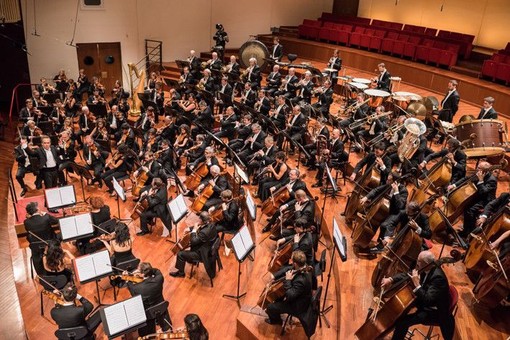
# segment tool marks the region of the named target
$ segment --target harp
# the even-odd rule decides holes
[[[138,95],[140,93],[144,93],[144,87],[146,80],[146,72],[143,70],[139,71],[135,64],[129,62],[128,66],[129,70],[130,88],[133,102],[130,111],[130,116],[138,116],[141,114],[141,110],[142,102]]]

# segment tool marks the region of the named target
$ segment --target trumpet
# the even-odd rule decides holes
[[[370,125],[374,120],[390,115],[394,112],[391,111],[387,111],[378,115],[377,114],[373,114],[364,118],[358,120],[354,122],[349,125],[349,129],[353,130],[354,129],[358,128],[365,125],[366,124]]]
[[[317,94],[321,93],[320,94],[324,93],[326,89],[325,88],[324,86],[319,86],[321,87],[318,87],[313,90],[312,89],[312,93],[313,95]]]

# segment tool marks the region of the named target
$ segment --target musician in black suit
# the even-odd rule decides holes
[[[81,147],[83,144],[81,137],[90,134],[92,130],[95,123],[92,118],[92,114],[87,106],[83,106],[80,113],[79,118],[78,124],[79,126],[79,130],[75,133],[76,137],[76,140]]]
[[[485,207],[482,214],[478,218],[476,223],[478,227],[482,227],[489,217],[496,213],[501,209],[506,206],[510,203],[510,192],[504,192],[498,197],[490,201]]]
[[[220,125],[221,123],[220,131],[215,133],[215,136],[218,138],[227,137],[229,141],[232,140],[235,135],[236,129],[236,123],[238,119],[233,107],[229,106],[226,110],[224,115],[220,119]]]
[[[251,108],[254,108],[254,105],[256,101],[257,96],[256,87],[253,87],[252,83],[248,82],[247,81],[244,85],[244,89],[240,99],[241,103]]]
[[[230,148],[237,152],[241,149],[246,145],[246,140],[252,132],[253,119],[250,114],[246,114],[242,116],[241,121],[236,123],[237,138],[230,141],[229,144]]]
[[[196,54],[195,50],[191,50],[190,53],[190,57],[188,57],[188,61],[190,64],[190,71],[194,79],[200,79],[201,77],[200,70],[201,72],[201,62],[199,58],[194,55]]]
[[[252,132],[249,137],[245,141],[245,145],[243,148],[243,150],[238,153],[238,157],[246,164],[249,157],[253,156],[253,154],[262,149],[264,145],[264,140],[266,136],[266,133],[262,131],[261,127],[258,123],[254,123],[251,128]]]
[[[334,129],[332,133],[332,138],[330,142],[330,149],[323,149],[318,161],[318,171],[316,177],[317,182],[311,186],[314,187],[322,187],[325,168],[325,163],[329,157],[329,163],[331,167],[337,166],[348,160],[348,155],[344,148],[344,144],[341,139],[341,134],[339,129]]]
[[[318,99],[317,102],[312,105],[313,110],[316,112],[317,117],[322,117],[329,120],[329,115],[330,107],[333,102],[333,88],[331,87],[331,83],[330,79],[323,82],[323,86],[317,89],[315,95]]]
[[[92,303],[87,299],[77,293],[77,289],[71,282],[62,289],[62,296],[65,301],[63,305],[56,305],[51,311],[51,317],[58,324],[59,329],[79,327],[80,326],[86,326],[88,333],[84,340],[90,340],[95,338],[94,333],[101,322],[101,317],[98,310],[87,318],[93,309]],[[82,305],[79,306],[74,303],[78,299]],[[68,339],[68,337],[58,338],[64,340]]]
[[[460,180],[464,178],[466,174],[466,165],[467,157],[464,151],[460,147],[460,142],[454,138],[450,138],[447,142],[447,147],[437,152],[432,153],[427,156],[419,166],[420,169],[423,169],[430,160],[438,158],[442,158],[446,157],[448,162],[450,162],[452,166],[452,175],[450,183],[455,183]]]
[[[377,89],[392,93],[391,92],[390,88],[391,82],[391,76],[389,72],[388,72],[384,63],[379,63],[378,66],[379,75],[378,76],[375,80],[377,83]]]
[[[252,88],[256,89],[260,88],[261,77],[260,75],[261,73],[260,68],[257,64],[257,59],[253,57],[249,59],[249,66],[247,69],[248,72],[246,76],[246,82],[250,83]]]
[[[230,62],[227,66],[227,70],[228,78],[234,82],[236,82],[238,79],[240,75],[240,65],[237,60],[237,58],[235,55],[231,55],[230,58]]]
[[[312,294],[312,273],[308,272],[308,267],[306,263],[306,255],[300,250],[293,252],[292,256],[293,270],[289,270],[285,275],[285,279],[284,284],[285,294],[284,298],[268,305],[266,310],[268,317],[265,321],[270,324],[281,324],[281,314],[288,313],[298,316],[304,315],[308,309],[311,302]]]
[[[100,188],[102,187],[102,183],[101,176],[103,172],[108,156],[108,152],[102,150],[99,144],[95,143],[91,136],[86,136],[84,140],[83,155],[86,165],[87,170],[93,170],[94,174],[94,179],[88,184],[93,185],[94,183],[98,183]]]
[[[283,45],[281,45],[278,37],[274,37],[273,40],[273,45],[271,49],[270,59],[280,62],[283,56]]]
[[[283,205],[280,208],[281,213],[289,209],[294,209],[294,212],[291,218],[283,222],[283,226],[286,227],[292,226],[294,222],[298,219],[302,219],[306,221],[305,228],[311,227],[314,222],[315,212],[315,201],[310,198],[304,190],[297,190],[295,193],[295,199],[294,199]],[[286,237],[294,233],[292,229],[287,228],[282,231],[282,236]]]
[[[374,146],[374,151],[369,153],[362,159],[358,162],[354,168],[353,173],[350,177],[352,181],[356,179],[357,175],[361,175],[362,168],[366,166],[365,172],[375,166],[380,171],[381,175],[381,184],[386,183],[386,179],[391,169],[391,161],[389,157],[385,153],[386,147],[384,143],[379,143]]]
[[[223,64],[222,60],[218,58],[218,53],[216,52],[212,52],[212,59],[207,62],[208,63],[208,67],[211,71],[212,70],[220,71]]]
[[[329,71],[329,74],[331,81],[333,85],[337,83],[337,79],[339,70],[341,70],[342,62],[342,60],[337,49],[335,49],[333,53],[333,55],[329,60],[326,68],[336,70],[334,71]]]
[[[255,174],[259,171],[264,167],[274,163],[275,159],[276,153],[278,149],[275,145],[273,137],[269,135],[264,138],[264,147],[253,154],[249,159],[247,163],[247,173],[249,177]],[[251,185],[258,185],[257,181],[253,181]]]
[[[143,279],[143,281],[136,283],[129,281],[127,281],[128,288],[132,296],[141,295],[144,307],[145,310],[165,301],[163,294],[164,277],[159,269],[152,267],[150,263],[146,262],[141,262],[138,267],[138,268],[133,274],[138,277]],[[156,322],[164,332],[171,329],[172,324],[168,310],[165,310],[163,314],[158,315],[157,319],[147,319],[147,325],[138,329],[138,335],[142,337],[156,332]],[[123,275],[130,275],[126,271]]]
[[[217,93],[217,98],[215,98],[215,103],[217,104],[219,108],[219,112],[222,113],[226,107],[232,105],[232,97],[233,91],[232,87],[228,82],[228,78],[226,77],[222,77],[220,86],[219,87]]]
[[[45,273],[42,257],[45,251],[45,245],[43,241],[51,240],[57,237],[51,225],[58,225],[58,220],[48,213],[39,211],[37,202],[29,202],[26,207],[26,217],[24,224],[26,230],[28,234],[26,239],[29,241],[32,254],[34,267],[37,273]]]
[[[16,174],[16,179],[20,185],[22,189],[20,196],[23,197],[26,193],[29,190],[24,181],[25,173],[33,171],[32,166],[30,162],[29,156],[24,149],[27,145],[28,142],[26,136],[21,136],[20,140],[20,144],[14,148],[15,158],[18,164],[18,168]]]
[[[146,112],[142,114],[136,122],[134,126],[135,129],[139,129],[144,135],[145,136],[148,132],[148,131],[156,125],[155,116],[155,108],[151,106],[149,106],[146,111]],[[145,137],[143,138],[146,139]]]
[[[217,233],[214,225],[210,220],[209,212],[202,211],[199,216],[201,223],[197,223],[192,227],[191,231],[190,250],[182,250],[178,252],[175,267],[178,271],[170,272],[170,275],[174,277],[185,277],[185,266],[186,262],[193,262],[198,261],[203,263],[208,275],[211,279],[215,277],[216,273],[216,267],[215,254],[211,254],[211,249],[214,242],[217,237]]]
[[[301,112],[301,106],[295,105],[292,110],[293,115],[289,122],[286,125],[286,132],[294,142],[302,142],[306,128],[307,119]],[[295,148],[294,143],[290,142],[290,154],[293,154]],[[282,147],[279,145],[280,149]]]
[[[258,92],[258,97],[254,105],[254,109],[262,114],[267,117],[271,108],[271,102],[267,96],[266,97],[266,92],[265,90],[261,90],[259,91]],[[264,122],[264,125],[266,125],[266,122]]]
[[[483,102],[483,106],[477,118],[478,119],[498,119],[498,115],[494,108],[493,107],[495,100],[493,97],[486,97]]]
[[[344,119],[339,122],[340,127],[345,129],[349,127],[349,125],[355,122],[366,118],[369,111],[370,107],[365,101],[365,95],[359,92],[356,98],[356,102],[349,107],[346,111],[352,112],[352,116],[348,118]],[[364,126],[362,125],[358,128],[351,129],[353,133],[357,132],[357,131]]]
[[[29,156],[38,157],[41,167],[40,172],[46,189],[56,187],[58,183],[58,168],[61,163],[57,148],[51,144],[50,136],[43,136],[41,140],[43,146],[36,149],[32,149],[28,144],[24,149],[22,145],[22,147]]]
[[[491,164],[485,161],[481,161],[478,165],[476,175],[467,179],[471,181],[476,186],[477,190],[474,196],[472,204],[465,207],[464,212],[464,221],[463,228],[459,235],[464,238],[468,237],[475,227],[477,218],[481,210],[490,202],[496,198],[497,180],[490,170]],[[448,192],[466,183],[465,178],[457,182],[448,186]]]
[[[296,97],[292,98],[291,101],[292,105],[297,105],[300,101],[304,101],[309,104],[311,103],[312,92],[314,87],[314,85],[311,79],[312,75],[310,71],[306,71],[304,75],[304,78],[297,83],[297,88],[298,92]]]
[[[413,291],[416,298],[416,312],[402,316],[397,320],[392,339],[396,340],[405,339],[409,327],[416,324],[422,324],[426,325],[435,324],[439,324],[443,338],[447,340],[453,339],[455,327],[455,320],[450,310],[450,302],[451,300],[448,280],[442,268],[434,263],[435,259],[433,254],[429,251],[422,251],[418,256],[416,265],[411,274],[405,273],[401,273],[389,278],[384,278],[381,285],[383,289],[389,288],[392,284],[401,282],[410,278],[414,287]]]
[[[157,177],[161,177],[161,173],[162,167],[159,162],[155,160],[153,151],[149,151],[144,154],[144,158],[142,164],[138,169],[133,172],[133,176],[138,182],[138,178],[143,172],[147,177],[144,183],[141,184],[144,186],[150,186],[152,183],[153,179]],[[148,191],[149,187],[147,187]]]
[[[34,115],[35,108],[31,99],[32,98],[29,98],[25,100],[25,107],[22,108],[19,113],[19,120],[23,121],[27,121],[29,118],[34,119]]]
[[[381,116],[382,117],[375,118],[368,124],[363,125],[360,131],[356,132],[357,138],[358,140],[363,141],[362,145],[367,145],[370,141],[382,133],[386,130],[386,122],[385,118],[380,115],[384,115],[385,110],[384,106],[380,105],[376,109],[373,115],[376,116]],[[370,147],[366,146],[365,148],[367,151]]]
[[[211,75],[211,70],[207,68],[203,71],[203,75],[204,75],[200,80],[198,86],[203,86],[204,90],[212,94],[213,94],[215,89],[215,85],[213,77]]]
[[[203,100],[199,102],[199,111],[192,123],[199,124],[191,130],[191,134],[194,138],[198,134],[201,128],[198,125],[209,131],[211,131],[214,123],[214,119],[211,107]]]
[[[301,251],[305,254],[306,258],[306,264],[310,266],[314,266],[314,243],[312,234],[305,229],[306,221],[303,219],[297,219],[294,223],[294,229],[295,233],[291,235],[278,239],[276,243],[277,248],[280,249],[289,242],[292,242],[292,252]],[[282,266],[282,268],[271,275],[273,279],[278,279],[284,276],[288,270],[292,269],[291,265],[286,264]]]
[[[136,234],[142,236],[149,233],[148,224],[152,219],[159,217],[170,234],[172,227],[172,221],[167,207],[168,199],[166,186],[160,178],[157,177],[152,180],[151,189],[145,192],[140,196],[140,200],[147,199],[148,203],[147,209],[140,214],[140,227],[141,231]]]
[[[279,89],[275,92],[275,96],[279,96],[281,95],[285,97],[290,99],[294,97],[295,97],[298,84],[299,80],[297,76],[295,74],[295,69],[292,67],[288,69],[288,73],[282,81],[282,83]]]
[[[223,191],[220,195],[222,201],[221,205],[211,207],[208,211],[210,214],[214,211],[221,209],[222,211],[222,219],[216,223],[216,232],[231,231],[236,231],[240,228],[243,221],[239,219],[239,206],[237,202],[233,199],[233,195],[231,190],[228,189]]]
[[[283,96],[278,96],[277,99],[277,104],[275,108],[269,111],[269,117],[276,127],[280,130],[281,130],[285,129],[286,121],[287,114],[288,114],[290,110],[289,106],[285,103],[285,97]],[[280,141],[279,144],[281,143]]]
[[[448,84],[448,91],[445,96],[441,102],[441,109],[438,115],[439,120],[448,122],[452,122],[454,116],[458,110],[458,106],[460,101],[460,96],[457,90],[457,86],[458,84],[456,80],[450,80]]]
[[[208,211],[208,209],[222,202],[222,200],[220,197],[221,192],[227,189],[231,189],[230,185],[225,175],[221,175],[220,167],[217,165],[212,165],[209,169],[209,173],[201,182],[197,189],[197,192],[200,192],[205,189],[205,187],[209,185],[212,186],[213,193],[209,197],[203,207],[201,211]]]
[[[264,89],[268,94],[269,96],[273,97],[276,91],[278,91],[279,87],[281,86],[282,76],[280,72],[279,73],[280,66],[275,64],[271,73],[269,73],[266,79],[266,86]]]

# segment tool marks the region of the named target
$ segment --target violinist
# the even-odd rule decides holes
[[[106,119],[107,127],[111,135],[116,135],[120,132],[121,128],[121,127],[126,121],[124,118],[124,114],[120,111],[117,105],[113,105],[112,107],[111,105],[111,110],[108,114]]]
[[[231,231],[237,231],[241,226],[242,222],[239,218],[239,206],[237,202],[232,198],[232,191],[228,189],[221,192],[220,197],[222,201],[219,205],[213,206],[208,210],[209,214],[221,208],[222,212],[222,219],[216,223],[216,232]]]
[[[96,125],[90,134],[94,140],[96,140],[109,141],[109,135],[105,120],[102,118],[98,118],[96,121]]]
[[[295,233],[281,238],[277,240],[276,244],[277,248],[281,248],[285,244],[292,241],[292,250],[293,252],[298,250],[303,252],[306,257],[306,262],[308,266],[313,266],[314,262],[314,243],[312,235],[307,229],[307,220],[303,218],[299,218],[294,221],[293,228]],[[288,270],[293,268],[290,266],[284,266],[277,272],[273,274],[273,279],[277,279],[284,275]]]
[[[76,105],[76,100],[73,96],[72,92],[67,92],[65,93],[64,106],[65,112],[67,117],[73,117],[78,109],[80,105]]]
[[[48,241],[57,238],[52,226],[59,223],[57,219],[51,215],[39,210],[37,202],[29,202],[26,207],[26,217],[24,224],[26,230],[28,234],[27,239],[30,244],[35,271],[40,274],[44,273],[43,258],[42,258],[45,251],[44,244]]]
[[[71,282],[62,289],[61,293],[64,300],[64,305],[56,305],[51,311],[51,317],[57,324],[59,329],[72,328],[81,326],[85,326],[88,331],[88,333],[84,340],[90,340],[95,338],[94,333],[101,322],[101,318],[99,310],[94,313],[87,318],[87,316],[93,311],[93,306],[89,300],[77,293],[77,289]],[[74,302],[78,299],[82,305],[78,306]],[[58,339],[63,340],[69,339],[68,337]]]
[[[485,161],[481,161],[478,165],[475,176],[466,179],[466,178],[460,180],[453,184],[451,184],[446,188],[450,191],[463,184],[468,180],[472,181],[476,185],[477,191],[472,204],[466,206],[463,213],[464,219],[463,229],[459,234],[462,238],[466,239],[474,229],[476,224],[476,220],[482,209],[490,202],[496,198],[497,180],[490,170],[491,164]]]
[[[126,156],[129,149],[126,144],[121,144],[115,153],[113,153],[111,159],[106,163],[105,168],[105,172],[101,176],[101,178],[104,182],[108,189],[107,191],[112,198],[115,195],[113,185],[113,177],[118,178],[126,176],[127,172],[131,169],[131,165],[128,161]]]
[[[78,87],[76,92],[76,96],[78,100],[82,101],[84,93],[88,92],[90,87],[90,83],[86,74],[85,73],[84,69],[80,69],[79,71],[79,75],[77,79]]]
[[[350,179],[354,181],[359,173],[360,176],[362,168],[366,166],[365,172],[374,167],[379,170],[381,177],[381,184],[385,184],[387,177],[390,172],[391,168],[391,160],[386,154],[386,147],[384,143],[379,143],[374,146],[374,151],[369,153],[362,159],[357,163],[350,178]]]
[[[36,124],[35,121],[30,119],[30,120],[27,121],[23,128],[21,132],[21,135],[26,137],[29,139],[31,139],[31,137],[35,137],[39,136],[39,134],[37,130],[39,129]]]
[[[267,166],[259,173],[257,177],[261,176],[265,173],[270,175],[259,180],[258,189],[257,194],[258,198],[262,201],[266,200],[270,195],[270,188],[275,186],[281,183],[285,183],[288,179],[289,168],[285,162],[286,158],[284,151],[278,151],[275,156],[275,162]]]
[[[187,314],[184,320],[185,326],[190,340],[209,340],[209,335],[207,330],[201,321],[198,315],[194,314]]]
[[[466,174],[466,162],[467,158],[465,152],[461,148],[461,144],[456,138],[452,138],[447,141],[447,146],[446,148],[428,155],[419,166],[420,169],[424,169],[429,161],[436,158],[441,158],[446,157],[448,162],[452,165],[452,175],[450,183],[455,183],[460,180],[464,178]]]
[[[92,96],[90,96],[87,100],[87,105],[105,105],[106,101],[100,93],[100,90],[98,89],[94,89],[93,92]]]
[[[273,97],[275,93],[276,92],[277,92],[281,85],[282,80],[282,76],[279,70],[280,70],[280,66],[276,64],[273,67],[272,72],[268,74],[267,78],[266,79],[266,87],[264,87],[264,91],[266,91],[269,96]]]
[[[386,290],[393,285],[405,280],[411,280],[412,285],[415,287],[413,291],[416,298],[417,311],[400,317],[397,321],[392,339],[396,340],[405,339],[408,330],[412,325],[421,324],[427,325],[434,324],[439,324],[443,338],[447,340],[453,339],[455,328],[455,320],[452,314],[449,310],[450,300],[449,285],[448,280],[442,268],[434,263],[435,259],[433,253],[429,251],[422,251],[418,256],[416,266],[411,273],[401,273],[389,278],[383,278],[381,287]]]
[[[146,262],[141,262],[136,271],[133,273],[136,277],[144,279],[140,282],[136,283],[128,280],[127,284],[128,288],[132,296],[141,295],[144,307],[145,310],[165,301],[163,294],[164,277],[159,269],[152,267],[150,263]],[[147,325],[138,329],[138,334],[140,337],[157,332],[156,331],[156,322],[160,327],[163,332],[169,331],[172,327],[172,323],[167,309],[163,314],[159,315],[156,319],[147,319]],[[125,276],[129,273],[125,272]]]
[[[35,108],[33,104],[33,102],[31,98],[29,98],[25,100],[25,107],[22,108],[19,113],[19,120],[26,122],[27,120],[31,119],[35,119]]]
[[[150,106],[149,106],[146,111],[146,112],[142,114],[136,122],[134,128],[141,131],[142,132],[144,136],[144,140],[146,140],[148,131],[156,125],[155,116],[155,111],[154,107]]]
[[[155,152],[158,150],[160,141],[161,139],[157,134],[156,128],[152,128],[148,131],[147,136],[147,140],[145,140],[142,144],[142,146],[138,156],[141,157],[145,153],[150,151],[151,152]]]
[[[314,85],[311,79],[313,77],[312,76],[311,72],[307,70],[304,75],[304,78],[298,82],[297,86],[298,88],[298,92],[297,96],[291,99],[291,102],[293,106],[297,105],[299,102],[303,101],[309,104],[311,103],[312,92],[313,90]]]
[[[48,83],[46,78],[42,77],[41,79],[40,77],[40,84],[37,85],[36,88],[38,92],[42,94],[53,93],[55,92],[55,88],[51,85]]]
[[[105,90],[105,89],[104,85],[100,83],[100,79],[98,77],[94,76],[93,75],[92,80],[89,90],[89,96],[92,97],[92,94],[97,91],[100,97],[104,96]]]
[[[198,186],[197,191],[199,193],[204,190],[208,186],[212,186],[213,193],[209,197],[201,210],[206,211],[210,208],[223,202],[219,195],[226,189],[231,189],[230,184],[227,179],[225,175],[221,174],[220,166],[216,165],[212,165],[209,169],[209,175],[205,176],[200,185]]]
[[[275,145],[273,137],[269,135],[264,138],[264,148],[255,152],[248,162],[247,167],[248,167],[247,172],[249,177],[255,174],[256,170],[260,171],[264,167],[274,163],[275,161],[275,156],[278,150],[278,149]],[[258,182],[254,179],[251,185],[258,185]]]
[[[73,283],[73,273],[71,269],[72,267],[72,262],[75,258],[73,254],[66,249],[62,249],[61,241],[57,239],[48,240],[48,244],[46,247],[45,255],[43,257],[43,263],[45,271],[45,276],[54,276],[54,277],[62,275],[67,279],[66,283]]]
[[[109,252],[113,266],[129,261],[136,259],[132,251],[134,239],[130,234],[129,227],[125,223],[121,222],[117,222],[115,227],[114,232],[109,235],[104,233],[99,239],[105,246]]]
[[[153,179],[160,176],[161,167],[160,163],[157,162],[154,157],[154,152],[149,151],[144,154],[144,158],[139,168],[133,172],[133,176],[138,182],[138,178],[143,171],[147,176],[147,180],[143,184],[144,187],[141,192],[145,190],[149,190]]]
[[[400,182],[400,175],[395,172],[391,172],[388,176],[386,184],[383,184],[373,189],[365,196],[360,199],[360,205],[367,209],[371,202],[382,194],[389,191],[388,195],[390,200],[389,207],[389,215],[384,222],[383,222],[378,226],[374,226],[380,228],[378,240],[378,244],[375,251],[382,250],[386,241],[384,239],[389,225],[397,218],[401,211],[405,210],[407,201],[408,193],[406,186]]]
[[[147,199],[148,205],[146,210],[141,213],[140,218],[140,227],[141,231],[137,233],[138,236],[142,236],[150,233],[148,227],[149,221],[159,217],[163,223],[169,234],[172,229],[172,221],[167,206],[168,196],[166,186],[162,179],[158,177],[152,179],[151,187],[148,191],[144,191],[140,196],[140,200]],[[167,232],[163,232],[163,236],[167,236]]]
[[[117,146],[119,146],[123,144],[127,146],[130,149],[134,151],[138,150],[138,145],[135,140],[135,135],[134,131],[130,127],[129,123],[126,122],[121,125],[121,129],[115,136],[115,138],[117,142]]]
[[[54,103],[54,108],[51,113],[49,118],[53,123],[53,127],[54,131],[60,131],[64,123],[64,121],[67,117],[67,113],[66,113],[64,104],[62,103],[60,99],[57,98]]]
[[[191,229],[191,235],[190,250],[182,250],[178,252],[175,267],[177,270],[169,273],[171,277],[181,278],[185,277],[185,268],[186,262],[194,262],[198,261],[203,263],[208,275],[211,279],[215,277],[216,273],[216,262],[211,250],[213,243],[217,236],[215,225],[211,223],[209,213],[206,211],[202,211],[199,216],[201,222],[194,225]]]
[[[104,203],[104,201],[101,197],[97,196],[93,196],[89,198],[90,205],[92,210],[90,212],[93,225],[97,226],[101,226],[101,224],[110,220],[111,218],[110,207]],[[103,234],[104,232],[94,227],[94,236],[87,238],[81,238],[76,241],[76,246],[81,254],[89,254],[94,252],[98,250],[105,245],[99,240],[91,243],[91,239],[99,236]],[[104,227],[100,227],[108,232],[113,232],[113,228],[107,230]]]
[[[98,183],[100,188],[102,188],[102,184],[101,175],[105,166],[106,159],[108,156],[108,152],[103,152],[99,144],[95,143],[93,138],[90,136],[86,136],[84,139],[83,155],[86,165],[85,165],[88,170],[93,170],[94,174],[94,179],[87,185],[93,185],[94,183]]]
[[[157,130],[157,135],[162,139],[166,139],[170,141],[171,143],[175,142],[176,138],[177,127],[175,124],[175,118],[170,116],[165,116],[163,121],[164,125]]]
[[[192,142],[190,133],[190,129],[189,125],[185,124],[181,124],[183,125],[180,125],[178,130],[179,132],[176,138],[176,140],[174,144],[174,149],[179,157],[180,156],[185,152],[183,151],[187,150],[190,146]]]
[[[81,137],[90,134],[91,129],[92,131],[93,124],[95,124],[95,118],[92,114],[87,106],[83,106],[80,114],[78,123],[80,128],[76,134],[76,141],[77,139],[79,145],[82,146],[83,144]]]
[[[330,80],[323,81],[322,87],[314,91],[314,95],[318,98],[317,102],[312,105],[312,109],[316,111],[318,117],[322,117],[328,120],[329,116],[330,107],[333,102],[333,92],[334,94],[333,87],[330,85],[332,84]]]
[[[285,292],[284,297],[280,300],[268,305],[266,311],[268,318],[264,320],[266,323],[274,325],[282,325],[281,314],[291,314],[297,316],[304,316],[309,307],[312,297],[312,274],[308,271],[308,267],[306,261],[306,255],[301,251],[298,250],[292,253],[292,270],[286,271],[284,285]]]
[[[43,107],[48,106],[48,102],[42,98],[39,92],[40,91],[34,90],[32,93],[32,99],[31,97],[34,106],[39,107]]]
[[[344,149],[344,144],[340,137],[341,137],[341,133],[339,129],[334,129],[332,133],[332,138],[330,142],[330,149],[325,149],[321,150],[322,154],[318,159],[318,171],[316,177],[317,182],[311,186],[314,187],[322,187],[325,169],[325,165],[327,162],[329,166],[334,167],[338,167],[343,163],[348,161],[348,153]]]
[[[22,189],[20,196],[23,197],[30,188],[25,184],[24,179],[26,172],[33,172],[32,166],[28,155],[24,149],[28,143],[26,136],[21,136],[19,145],[15,147],[14,151],[16,160],[18,164],[18,168],[16,174],[16,179],[20,185]]]

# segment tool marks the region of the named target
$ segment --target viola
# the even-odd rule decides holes
[[[135,283],[140,283],[144,281],[144,278],[131,274],[126,275],[120,274],[116,275],[110,275],[110,278],[111,280],[120,279],[124,281]]]
[[[186,339],[186,340],[190,339],[188,333],[186,329],[179,329],[167,332],[150,334],[142,337],[138,337],[138,340],[149,340],[156,339],[154,340],[165,339]]]

